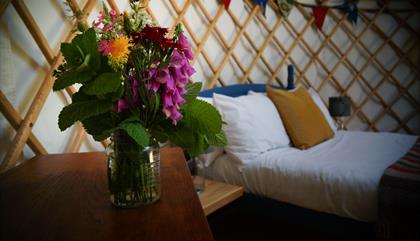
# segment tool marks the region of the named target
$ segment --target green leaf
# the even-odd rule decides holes
[[[108,58],[105,56],[100,55],[100,63],[98,68],[96,72],[101,73],[111,72],[113,71],[112,67],[109,66],[108,62]]]
[[[195,140],[194,145],[188,148],[187,149],[187,150],[191,157],[195,157],[199,155],[205,150],[208,148],[208,144],[205,143],[205,140],[203,136],[196,133],[195,136],[194,134]]]
[[[80,91],[76,92],[71,96],[73,104],[75,102],[79,102],[92,100],[96,100],[96,97],[91,95],[86,95],[88,94],[83,93],[83,87],[84,89],[83,85],[79,90]]]
[[[187,126],[199,133],[204,134],[215,134],[221,131],[222,124],[222,120],[220,115],[218,111],[210,104],[204,101],[193,99],[189,104],[184,105],[184,109],[185,113],[183,119]]]
[[[113,121],[111,116],[109,112],[105,113],[85,119],[82,122],[83,125],[87,133],[91,134],[92,135],[100,135],[104,133],[105,132],[111,134],[114,129]]]
[[[114,129],[107,130],[100,134],[96,135],[92,135],[92,137],[93,137],[95,141],[102,141],[110,137],[112,133],[116,131],[118,129],[116,128],[112,128]]]
[[[87,82],[92,79],[93,75],[93,73],[89,71],[80,72],[74,71],[68,71],[64,73],[63,72],[60,77],[56,79],[53,86],[53,90],[55,91],[63,89],[76,83],[82,83]]]
[[[171,129],[166,131],[166,133],[171,143],[184,149],[186,149],[191,156],[196,156],[203,152],[208,146],[205,142],[204,137],[193,130],[187,127],[178,127],[178,126],[174,128],[176,129]]]
[[[100,65],[100,55],[98,50],[98,46],[96,38],[96,33],[94,29],[93,28],[89,28],[86,32],[83,33],[78,35],[73,39],[72,43],[75,47],[79,47],[82,51],[85,56],[89,54],[90,54],[90,66],[94,69],[98,69]]]
[[[66,62],[69,66],[71,69],[71,67],[75,67],[81,64],[82,62],[82,57],[77,49],[74,44],[68,43],[61,43],[61,47],[60,48]]]
[[[77,30],[81,32],[82,32],[86,31],[87,27],[85,23],[81,21],[78,20],[77,23]],[[81,14],[83,15],[82,11]]]
[[[124,92],[124,87],[125,86],[121,85],[120,86],[115,92],[107,94],[107,98],[113,101],[115,101],[121,98]]]
[[[102,74],[95,79],[91,82],[85,85],[85,87],[83,91],[87,94],[92,95],[101,95],[109,93],[118,91],[122,81],[121,78],[121,74],[119,73],[113,73],[109,72],[111,73],[106,73]]]
[[[202,87],[202,83],[200,82],[197,82],[193,83],[188,83],[186,87],[187,91],[187,93],[182,97],[188,102],[189,102],[196,98]]]
[[[128,123],[133,122],[140,122],[140,120],[139,116],[135,115],[131,115],[133,116],[130,116],[119,123],[119,125]]]
[[[169,138],[168,133],[165,132],[160,130],[155,129],[151,131],[151,134],[158,142],[163,143],[167,142]]]
[[[125,130],[130,137],[134,140],[135,140],[138,145],[145,147],[149,145],[150,136],[146,129],[138,122],[124,122],[119,125],[119,129]]]
[[[89,64],[91,57],[91,55],[89,54],[87,54],[84,59],[82,64],[79,65],[76,69],[76,71],[81,72],[89,69]]]
[[[176,128],[175,130],[169,131],[168,132],[169,140],[176,145],[186,149],[190,148],[194,145],[195,141],[195,138],[194,133],[191,129],[187,128]]]
[[[110,137],[112,133],[113,133],[119,128],[114,128],[105,130],[101,133],[96,135],[92,135],[92,137],[93,137],[95,141],[101,141],[106,139]]]
[[[59,128],[63,131],[72,125],[75,121],[82,121],[86,119],[106,112],[111,110],[113,103],[106,100],[90,100],[92,101],[87,101],[75,102],[63,108],[59,115],[59,119],[58,122]]]
[[[227,143],[227,139],[224,132],[222,131],[214,135],[207,135],[206,138],[208,144],[212,146],[216,146],[221,147],[225,146]]]

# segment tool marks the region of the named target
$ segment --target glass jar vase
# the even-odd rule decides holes
[[[112,204],[120,208],[132,208],[156,202],[160,197],[160,152],[158,142],[151,142],[149,147],[145,147],[139,146],[134,140],[123,131],[116,131],[111,137],[111,142],[107,149],[107,162],[108,184]]]
[[[189,165],[190,171],[195,189],[197,193],[200,193],[204,191],[205,185],[205,166],[204,162],[203,157],[200,156],[191,158]]]

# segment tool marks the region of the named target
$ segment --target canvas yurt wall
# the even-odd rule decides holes
[[[352,101],[352,116],[346,119],[347,129],[369,131],[387,131],[420,134],[419,113],[420,15],[418,7],[407,1],[402,3],[378,6],[375,1],[365,1],[365,6],[360,6],[357,23],[350,23],[347,14],[336,8],[329,8],[322,30],[317,29],[311,6],[296,4],[287,18],[281,16],[275,1],[268,1],[264,17],[261,6],[248,0],[233,0],[228,8],[216,0],[151,0],[148,11],[160,25],[170,27],[179,22],[184,24],[187,37],[191,40],[196,55],[193,62],[197,72],[193,77],[193,81],[203,81],[205,88],[221,85],[273,82],[282,85],[286,83],[287,65],[292,64],[295,68],[295,80],[297,84],[315,88],[327,104],[329,96],[348,95]],[[51,71],[60,61],[58,57],[60,42],[69,38],[75,22],[70,16],[80,8],[88,11],[87,22],[91,24],[101,7],[103,2],[92,0],[71,1],[71,7],[58,0],[7,0],[1,2],[0,47],[1,118],[0,123],[0,158],[11,163],[30,158],[35,154],[103,150],[103,146],[85,135],[79,125],[60,133],[57,124],[57,117],[61,108],[69,102],[72,89],[54,94],[51,90]],[[128,7],[128,1],[104,1],[108,5],[121,11]]]

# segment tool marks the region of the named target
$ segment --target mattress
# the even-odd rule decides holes
[[[214,179],[244,186],[246,191],[257,195],[268,197],[302,207],[367,222],[376,221],[377,205],[377,191],[381,176],[386,168],[405,154],[412,146],[418,137],[394,133],[379,133],[352,131],[338,131],[333,138],[307,150],[301,150],[291,147],[272,150],[260,155],[256,159],[240,160],[228,154],[222,155],[213,162],[206,171],[208,177]]]

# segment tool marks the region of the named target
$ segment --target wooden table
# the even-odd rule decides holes
[[[230,203],[243,195],[243,187],[235,185],[231,185],[226,183],[209,180],[205,180],[205,186],[204,191],[199,194],[200,201],[202,205],[204,212],[206,216],[212,213],[222,207]]]
[[[176,148],[163,148],[161,154],[161,198],[157,203],[147,206],[134,209],[116,209],[110,202],[107,188],[105,155],[101,153],[64,154],[40,156],[28,161],[21,165],[8,171],[0,176],[0,240],[40,240],[44,241],[91,240],[116,240],[120,241],[127,240],[214,240],[194,188],[181,150]]]

